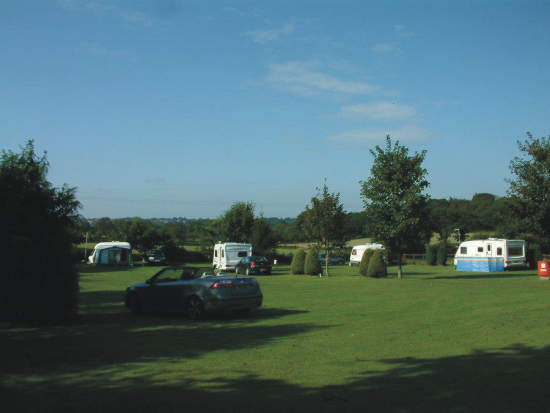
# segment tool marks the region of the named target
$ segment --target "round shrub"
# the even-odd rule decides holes
[[[437,251],[435,246],[430,244],[429,244],[427,245],[426,246],[426,264],[431,265],[436,265],[437,261]]]
[[[386,277],[387,273],[386,266],[383,259],[382,250],[375,250],[370,258],[368,267],[367,276],[377,278]]]
[[[291,273],[294,274],[304,274],[304,265],[305,267],[306,254],[304,249],[298,249],[295,253],[292,258],[291,265]]]
[[[304,269],[305,274],[312,275],[319,275],[322,271],[321,265],[318,257],[318,253],[316,249],[312,248],[313,249],[309,249],[306,255]]]
[[[359,267],[359,271],[360,275],[365,276],[367,276],[369,263],[372,256],[374,252],[374,250],[368,249],[366,249],[363,254]]]
[[[446,265],[447,257],[447,246],[445,242],[441,242],[438,247],[437,252],[437,264],[440,265],[444,266]]]

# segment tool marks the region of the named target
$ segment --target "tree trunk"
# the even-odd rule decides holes
[[[326,248],[325,253],[325,273],[328,278],[329,276],[329,272],[328,268],[329,256],[328,254],[329,252],[328,248]]]
[[[398,279],[402,279],[402,266],[401,257],[401,253],[399,250],[398,257],[398,266],[397,273]]]

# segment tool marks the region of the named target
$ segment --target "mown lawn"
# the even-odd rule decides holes
[[[126,285],[146,278],[155,271],[155,267],[99,271],[86,266],[81,274],[81,301],[79,318],[71,323],[46,326],[4,324],[0,329],[2,348],[0,354],[2,401],[12,411],[70,411],[87,412],[110,411],[287,411],[292,412],[315,411],[550,411],[548,392],[550,381],[550,282],[540,281],[533,270],[485,274],[456,273],[451,267],[405,266],[405,278],[397,281],[393,267],[387,280],[357,277],[357,268],[332,267],[332,278],[288,275],[288,266],[277,267],[274,276],[258,276],[264,295],[264,306],[248,318],[216,317],[195,324],[182,315],[130,315],[121,304]]]

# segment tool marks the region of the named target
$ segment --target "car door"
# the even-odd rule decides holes
[[[178,304],[178,283],[181,272],[181,270],[171,268],[167,268],[156,275],[151,281],[149,285],[148,300],[153,311],[170,311]]]

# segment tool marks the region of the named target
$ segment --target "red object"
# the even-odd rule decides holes
[[[545,260],[540,260],[542,261],[538,261],[538,275],[542,277],[550,277],[550,262]]]

